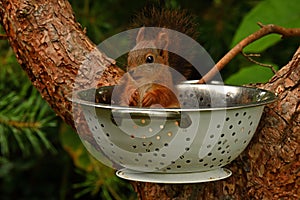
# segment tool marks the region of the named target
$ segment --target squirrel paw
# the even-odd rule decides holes
[[[130,97],[129,100],[129,104],[127,105],[132,106],[138,106],[138,101],[139,103],[140,96],[138,92],[139,91],[134,91]]]
[[[180,105],[175,94],[169,89],[165,87],[161,86],[147,92],[144,97],[142,101],[142,106],[144,107],[148,107],[153,106],[154,108],[157,104],[165,108],[169,108],[174,107],[172,108],[180,107]]]

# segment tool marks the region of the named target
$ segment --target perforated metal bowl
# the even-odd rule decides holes
[[[204,172],[219,169],[233,160],[244,150],[251,139],[258,125],[265,104],[273,102],[277,97],[272,93],[261,89],[242,87],[218,85],[204,85],[182,84],[177,86],[179,100],[182,108],[166,109],[160,109],[125,107],[118,106],[111,102],[114,87],[103,87],[96,90],[90,90],[80,91],[72,100],[81,106],[90,129],[103,154],[118,167],[141,172],[162,173],[179,173]],[[92,153],[97,157],[97,152]]]

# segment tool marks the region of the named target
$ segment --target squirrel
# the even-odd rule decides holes
[[[195,18],[185,10],[169,10],[161,8],[152,7],[148,8],[144,8],[135,18],[131,26],[134,27],[140,27],[135,40],[136,44],[135,45],[128,54],[127,63],[127,72],[122,78],[119,85],[120,99],[119,103],[123,106],[150,107],[179,108],[180,104],[176,95],[175,85],[178,81],[168,66],[171,67],[187,79],[190,79],[195,74],[192,65],[178,55],[167,50],[169,45],[175,45],[175,48],[180,48],[180,44],[176,44],[179,38],[175,38],[166,30],[168,29],[175,30],[185,34],[195,39],[198,35],[196,28]],[[160,27],[159,29],[151,28],[149,27]]]

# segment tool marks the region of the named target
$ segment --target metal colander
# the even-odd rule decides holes
[[[218,169],[234,160],[246,147],[250,141],[258,125],[265,104],[272,102],[276,99],[275,95],[268,91],[254,88],[218,85],[181,84],[177,86],[178,98],[182,108],[167,109],[161,108],[144,108],[124,107],[113,105],[113,86],[100,88],[96,90],[88,90],[80,91],[73,97],[73,101],[81,106],[88,125],[94,137],[102,152],[98,152],[110,160],[116,168],[124,168],[140,172],[170,174],[213,171]],[[97,157],[97,152],[91,153]]]

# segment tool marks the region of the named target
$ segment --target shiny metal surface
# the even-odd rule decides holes
[[[217,178],[216,171],[232,161],[246,148],[254,134],[260,120],[265,104],[271,103],[276,100],[276,95],[268,91],[254,88],[218,85],[181,84],[177,86],[177,96],[182,108],[138,108],[117,106],[118,102],[112,101],[114,87],[104,87],[77,92],[73,98],[74,105],[79,104],[78,110],[82,110],[89,128],[96,142],[93,147],[88,145],[87,149],[102,163],[119,170],[124,168],[138,172],[170,174],[177,173],[184,174],[188,173],[213,172]],[[151,174],[151,178],[164,183],[163,177]],[[82,135],[86,134],[85,129],[79,127],[83,124],[78,123],[77,130]],[[188,180],[201,182],[198,176],[197,180]],[[143,173],[143,177],[148,177],[149,175]],[[101,149],[96,152],[92,149]],[[127,176],[133,176],[130,172]]]
[[[240,86],[218,85],[189,84],[181,84],[177,86],[178,98],[181,104],[181,108],[147,108],[125,107],[119,106],[118,103],[111,100],[114,87],[112,86],[101,87],[97,89],[92,89],[78,92],[76,96],[73,97],[73,102],[79,103],[79,104],[92,106],[105,108],[109,108],[122,110],[126,109],[132,112],[137,112],[149,114],[149,112],[153,113],[155,111],[194,111],[213,110],[232,109],[263,105],[274,102],[276,99],[276,95],[272,92],[260,89]],[[90,98],[94,96],[94,100]]]

